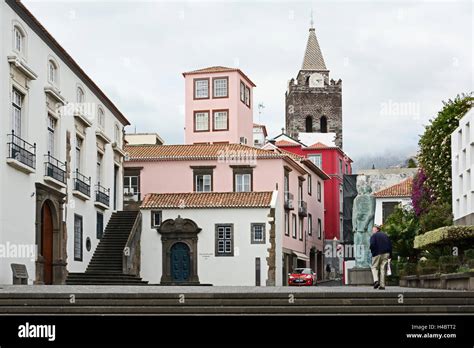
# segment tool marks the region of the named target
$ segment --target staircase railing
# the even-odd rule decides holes
[[[141,235],[142,215],[140,211],[139,211],[123,251],[123,259],[122,266],[123,274],[135,275],[139,275],[140,271],[140,239]]]

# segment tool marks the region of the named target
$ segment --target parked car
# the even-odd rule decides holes
[[[295,268],[292,273],[289,273],[288,278],[288,285],[293,286],[309,286],[316,285],[316,279],[317,281],[316,273],[310,268]]]

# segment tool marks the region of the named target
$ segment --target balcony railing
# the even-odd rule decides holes
[[[12,129],[12,133],[7,135],[9,139],[8,146],[8,158],[13,159],[33,169],[37,168],[36,167],[36,144],[31,144],[14,134],[14,132]]]
[[[107,189],[100,185],[100,183],[98,183],[95,188],[96,188],[95,192],[96,194],[95,201],[104,205],[108,207],[109,206],[110,194],[110,189]]]
[[[298,214],[301,216],[307,216],[307,202],[305,201],[300,200],[298,203]]]
[[[140,201],[140,192],[134,190],[136,188],[124,187],[124,191],[123,196],[124,201],[133,201],[137,202]]]
[[[61,183],[66,184],[66,170],[67,166],[66,162],[62,162],[57,159],[50,154],[50,152],[48,152],[48,153],[45,157],[45,176],[47,176]]]
[[[285,192],[284,196],[285,202],[284,200],[284,205],[285,209],[289,210],[293,210],[294,209],[293,202],[293,197],[294,197],[292,193],[290,192]]]
[[[90,188],[91,178],[87,177],[82,174],[76,169],[74,181],[74,190],[78,191],[87,196],[90,197]]]

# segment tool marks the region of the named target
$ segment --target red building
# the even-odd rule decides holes
[[[335,236],[338,240],[342,240],[343,234],[342,230],[343,226],[343,175],[352,173],[351,165],[352,161],[338,146],[328,146],[320,142],[308,146],[305,144],[284,134],[275,137],[273,144],[282,150],[288,151],[308,158],[326,173],[330,176],[330,180],[324,180],[324,195],[325,199],[324,204],[325,211],[324,234],[326,240],[333,240]]]

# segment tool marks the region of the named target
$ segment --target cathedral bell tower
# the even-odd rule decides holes
[[[334,134],[334,143],[342,149],[342,80],[335,81],[329,78],[329,71],[326,66],[316,35],[313,25],[311,23],[306,49],[302,66],[297,76],[296,81],[293,77],[289,83],[285,98],[286,113],[285,117],[286,123],[286,133],[293,137],[298,139],[301,133],[330,133]]]

